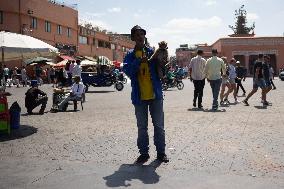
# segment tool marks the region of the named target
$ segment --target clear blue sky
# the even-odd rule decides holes
[[[144,0],[140,1],[130,0],[65,0],[64,3],[78,4],[79,18],[81,22],[88,21],[110,31],[120,33],[129,33],[132,26],[138,24],[147,30],[147,36],[151,45],[156,46],[158,42],[164,40],[168,42],[171,55],[173,55],[177,47],[181,44],[187,44],[206,43],[211,44],[221,37],[225,37],[233,32],[227,25],[234,25],[235,21],[234,11],[244,4],[248,14],[248,25],[250,26],[254,20],[256,24],[255,32],[256,36],[283,36],[284,30],[284,24],[282,24],[284,16],[284,0],[191,0]]]

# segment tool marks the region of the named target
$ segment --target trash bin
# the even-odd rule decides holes
[[[21,108],[16,100],[11,106],[9,112],[10,110],[10,123],[11,129],[18,129],[20,126],[20,116]]]

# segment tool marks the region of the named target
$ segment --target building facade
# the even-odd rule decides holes
[[[112,60],[116,60],[122,62],[127,50],[134,47],[134,43],[129,38],[122,36],[109,34],[93,30],[88,29],[82,26],[78,25],[78,11],[73,5],[69,5],[52,0],[0,0],[0,31],[4,31],[22,34],[31,36],[41,40],[59,49],[60,53],[69,56],[105,56]],[[17,61],[12,61],[6,64],[10,66],[21,66],[22,59]]]
[[[79,31],[78,38],[78,54],[82,56],[93,56],[91,57],[100,56],[105,56],[109,58],[110,60],[122,62],[124,58],[126,53],[129,49],[134,48],[135,43],[128,38],[122,35],[116,34],[109,34],[91,29],[85,27],[80,25],[78,30]]]
[[[284,37],[257,37],[251,36],[249,37],[227,37],[218,39],[216,42],[209,46],[206,44],[197,44],[195,48],[182,51],[181,52],[179,47],[176,52],[177,59],[181,56],[179,63],[180,66],[188,65],[190,60],[195,54],[197,50],[202,49],[204,52],[204,57],[208,59],[211,55],[211,49],[217,49],[220,57],[223,56],[227,57],[229,59],[234,58],[240,62],[248,71],[248,75],[252,75],[254,63],[258,56],[258,54],[264,54],[270,56],[271,61],[270,62],[276,73],[278,73],[280,68],[284,68]]]
[[[221,38],[214,43],[211,47],[216,49],[220,52],[220,56],[225,56],[229,59],[234,57],[237,61],[238,59],[242,65],[247,68],[249,75],[252,75],[254,63],[257,58],[258,54],[265,54],[270,56],[270,63],[276,72],[277,74],[280,69],[284,67],[284,37],[229,37],[225,38]]]
[[[75,53],[77,50],[77,45],[78,15],[78,11],[75,9],[66,5],[55,3],[55,1],[41,0],[11,0],[7,1],[3,0],[0,0],[0,10],[2,13],[2,22],[0,25],[0,30],[32,36],[48,43],[51,45],[56,47],[68,53]]]

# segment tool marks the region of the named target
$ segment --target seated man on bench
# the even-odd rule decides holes
[[[81,101],[82,99],[82,94],[83,96],[85,86],[84,85],[82,82],[79,81],[81,80],[80,76],[76,75],[74,78],[75,83],[72,85],[70,93],[58,106],[58,110],[61,111],[66,111],[68,106],[68,101],[73,101],[74,103],[74,111],[78,110],[77,109],[77,101]]]

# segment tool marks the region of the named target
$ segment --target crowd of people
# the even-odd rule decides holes
[[[261,99],[264,106],[270,105],[266,98],[269,91],[276,88],[273,82],[273,69],[270,64],[270,57],[267,55],[259,54],[258,58],[254,64],[253,73],[253,88],[251,92],[246,96],[246,91],[241,82],[246,80],[246,69],[240,65],[242,64],[233,58],[228,62],[227,57],[223,57],[219,58],[217,50],[213,48],[212,53],[212,57],[207,60],[203,59],[203,50],[197,50],[197,56],[191,59],[189,66],[189,76],[191,80],[194,84],[194,89],[193,106],[196,107],[196,101],[198,101],[198,108],[202,108],[203,91],[205,84],[205,78],[209,82],[212,90],[213,101],[212,106],[212,110],[217,110],[219,106],[223,106],[231,103],[228,99],[230,94],[232,93],[235,103],[239,102],[237,98],[240,87],[242,91],[242,95],[247,97],[242,101],[244,105],[249,106],[248,101],[251,96],[257,92],[258,88],[261,88],[262,92],[262,96]],[[217,102],[220,97],[220,104]]]

